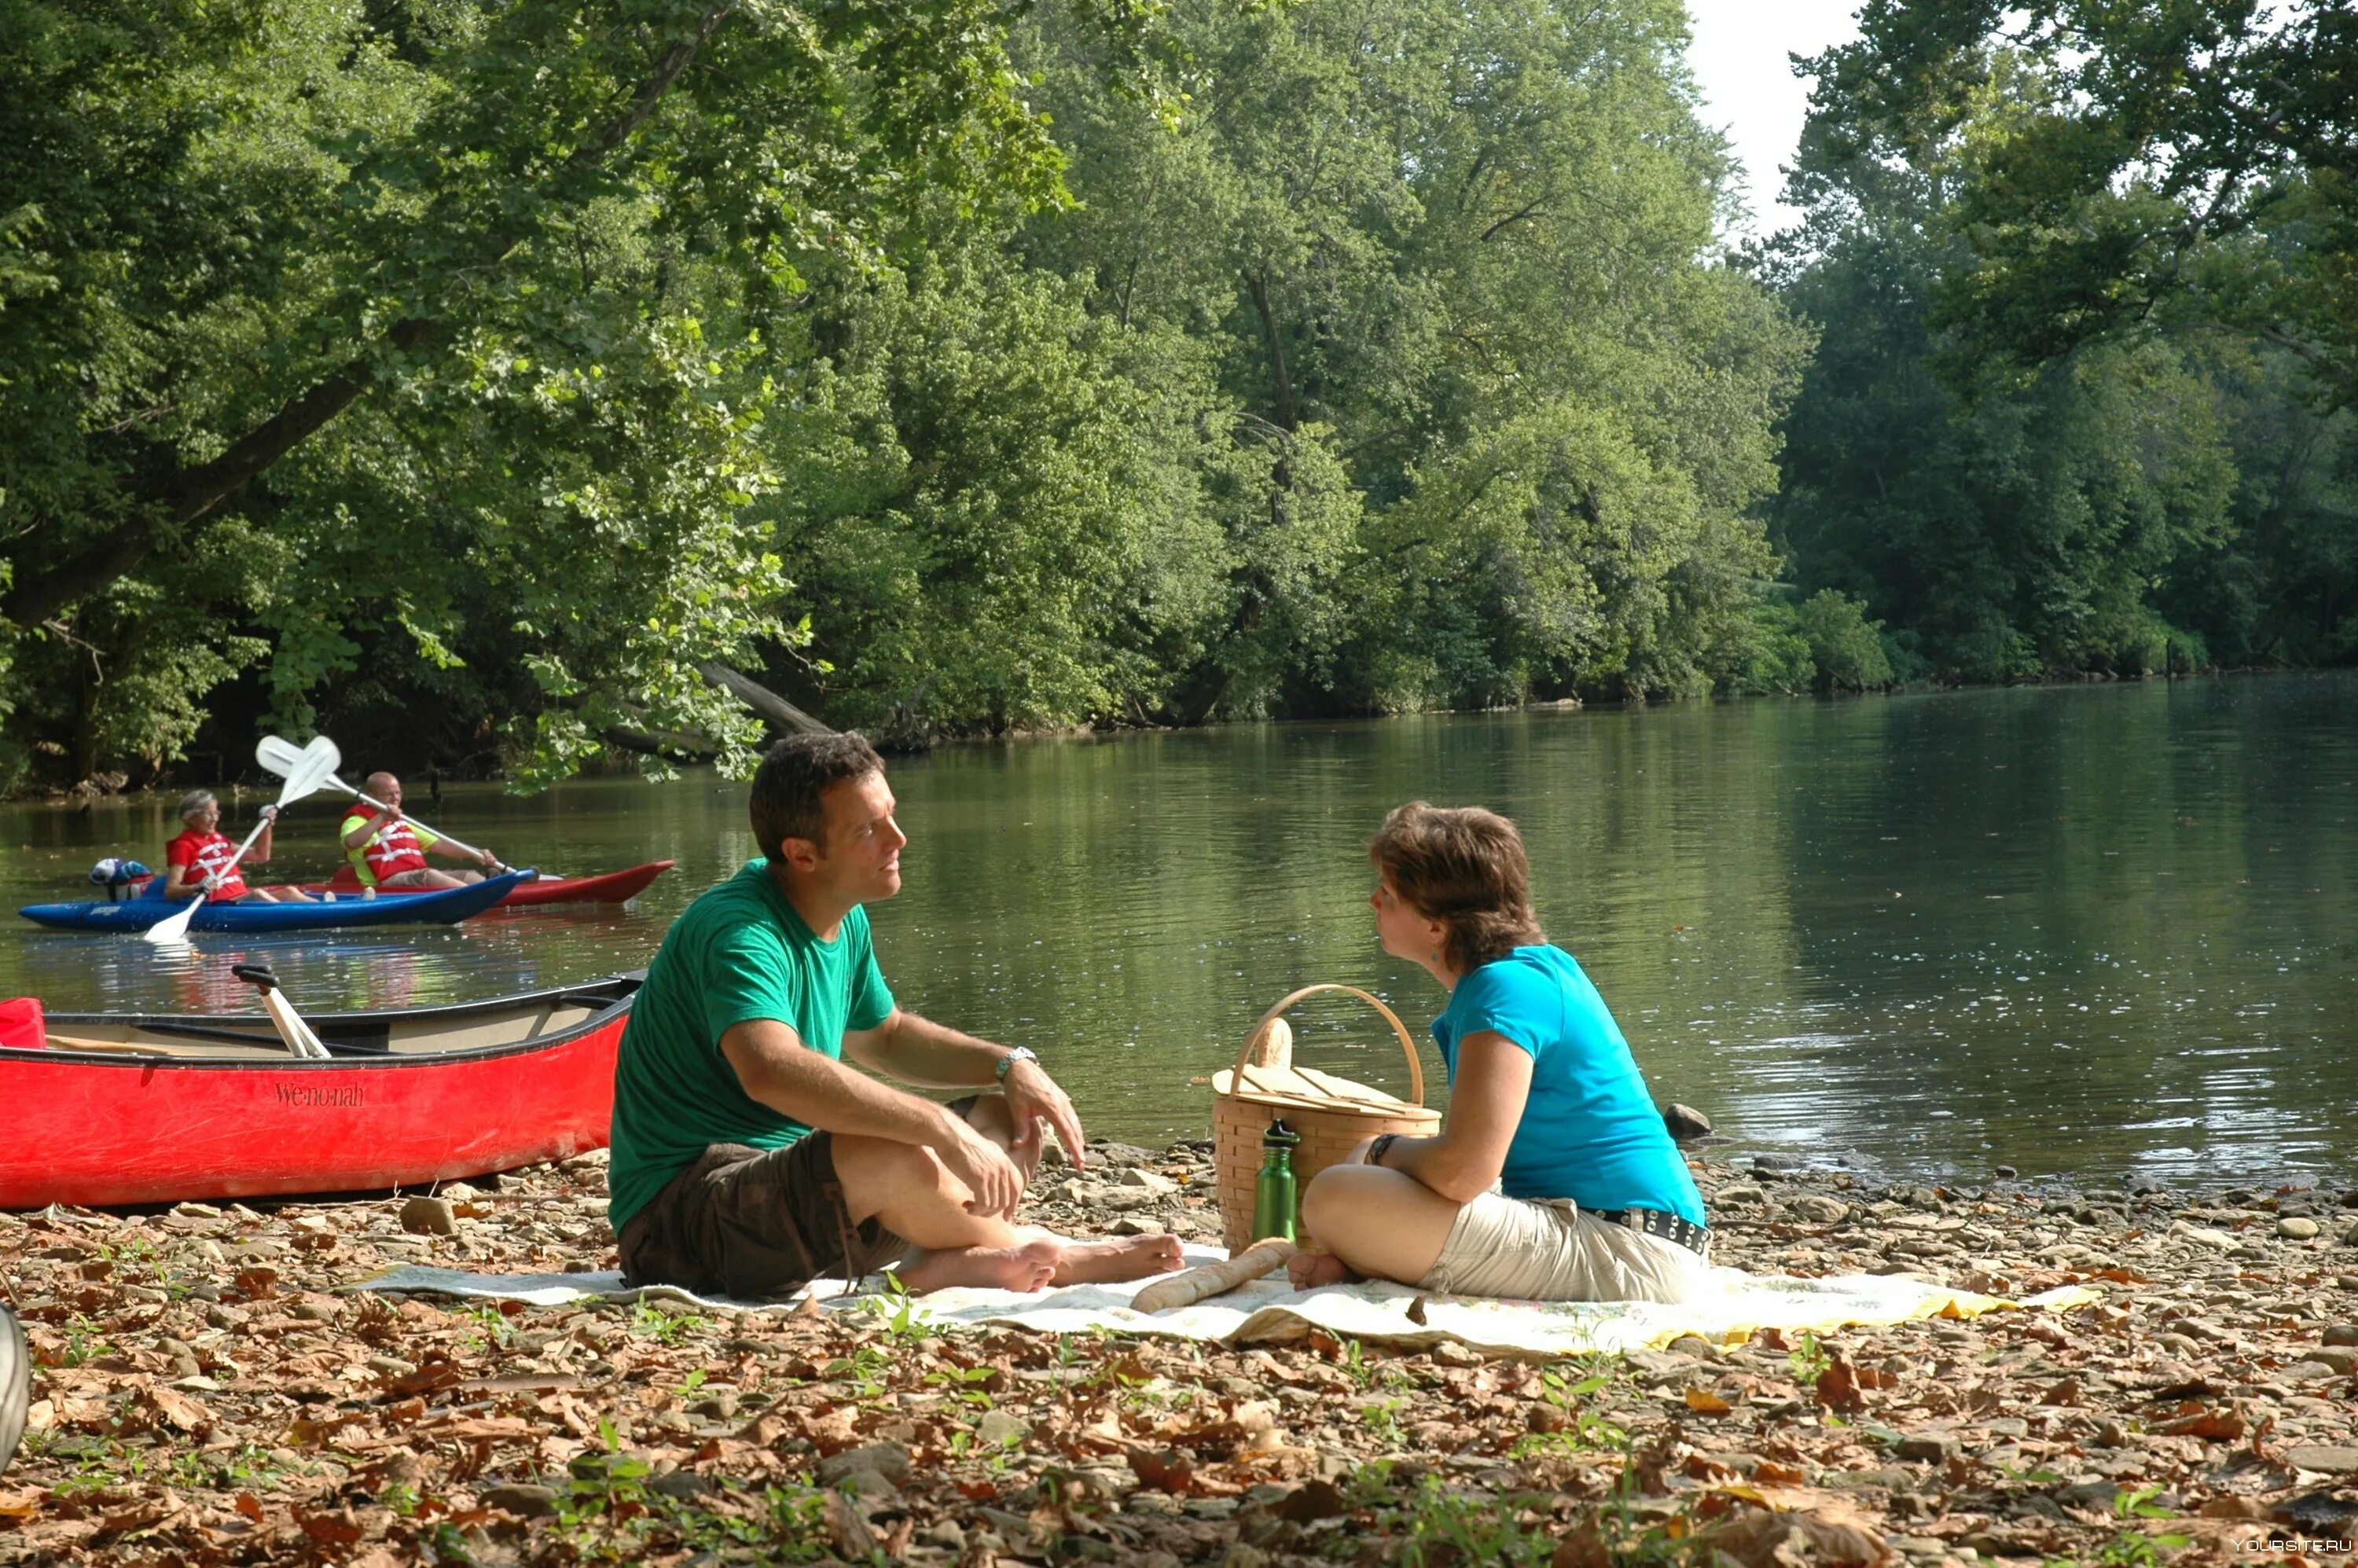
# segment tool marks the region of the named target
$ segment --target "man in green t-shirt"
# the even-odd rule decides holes
[[[825,734],[784,740],[767,753],[752,784],[750,815],[760,858],[698,899],[668,931],[635,1002],[619,1053],[614,1095],[610,1212],[626,1279],[746,1298],[786,1294],[821,1274],[857,1278],[892,1262],[913,1292],[961,1284],[1031,1290],[1055,1283],[1130,1279],[1177,1268],[1179,1246],[1169,1237],[1075,1240],[1010,1223],[1049,1130],[1078,1167],[1084,1159],[1082,1130],[1067,1098],[1028,1049],[1009,1049],[929,1022],[897,1006],[875,961],[864,904],[898,892],[903,835],[880,757],[858,734]],[[985,1090],[947,1105],[882,1083],[853,1065],[907,1084]]]

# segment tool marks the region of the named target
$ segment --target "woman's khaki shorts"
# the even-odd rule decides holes
[[[1479,1195],[1461,1209],[1435,1262],[1420,1287],[1430,1292],[1523,1300],[1682,1302],[1695,1292],[1707,1271],[1704,1259],[1675,1242],[1600,1219],[1569,1201],[1513,1199],[1493,1192]]]

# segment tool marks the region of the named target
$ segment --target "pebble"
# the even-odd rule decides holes
[[[821,1460],[816,1468],[817,1478],[823,1487],[834,1487],[850,1476],[866,1470],[898,1483],[907,1480],[911,1467],[911,1452],[905,1444],[896,1442],[885,1442],[846,1450]]]
[[[402,1228],[408,1233],[453,1237],[459,1232],[451,1204],[441,1198],[419,1194],[407,1199],[400,1209],[398,1218]]]
[[[1178,1192],[1177,1183],[1154,1172],[1140,1167],[1130,1167],[1120,1171],[1115,1176],[1112,1184],[1117,1187],[1137,1189],[1159,1195]]]
[[[1848,1217],[1851,1206],[1841,1200],[1821,1194],[1805,1194],[1792,1200],[1787,1206],[1795,1217],[1808,1222],[1817,1224],[1836,1224]]]
[[[2285,1462],[2299,1469],[2331,1474],[2358,1473],[2358,1447],[2339,1445],[2292,1445],[2283,1449],[2280,1454]]]
[[[1028,1422],[1003,1411],[993,1410],[984,1412],[976,1424],[975,1431],[978,1441],[987,1448],[1002,1448],[1022,1444],[1031,1437],[1032,1430]]]
[[[532,1483],[505,1483],[489,1487],[480,1495],[480,1500],[484,1506],[525,1518],[550,1516],[556,1512],[556,1491],[549,1487]]]
[[[2278,1235],[2288,1238],[2303,1240],[2313,1238],[2320,1233],[2320,1227],[2316,1220],[2297,1217],[2279,1219],[2276,1227]]]
[[[1903,1435],[1896,1448],[1897,1456],[1905,1461],[1930,1464],[1944,1464],[1960,1452],[1960,1442],[1954,1433],[1944,1432],[1930,1432]]]
[[[2329,1346],[2358,1346],[2358,1325],[2334,1325],[2327,1327],[2322,1333],[2321,1343]]]

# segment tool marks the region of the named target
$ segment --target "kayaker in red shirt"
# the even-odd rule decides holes
[[[211,791],[194,790],[183,796],[178,810],[187,829],[166,845],[167,878],[164,892],[167,898],[188,899],[202,889],[211,902],[315,902],[293,888],[264,889],[249,886],[243,874],[243,865],[269,861],[278,807],[267,804],[260,809],[265,824],[255,841],[236,867],[231,865],[237,843],[218,831],[221,814],[218,799]]]
[[[428,867],[425,856],[429,851],[489,866],[498,863],[491,852],[460,850],[430,831],[407,820],[401,811],[402,795],[400,781],[387,772],[373,773],[366,782],[366,794],[390,809],[384,813],[356,800],[341,824],[341,843],[363,887],[449,889],[483,881],[482,872],[472,870],[446,872]]]

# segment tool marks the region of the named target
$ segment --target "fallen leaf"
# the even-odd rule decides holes
[[[1194,1463],[1186,1455],[1172,1450],[1160,1451],[1134,1450],[1128,1455],[1130,1465],[1144,1485],[1175,1495],[1185,1496],[1191,1489],[1194,1479]]]
[[[1734,1515],[1697,1538],[1745,1568],[1787,1568],[1797,1563],[1873,1565],[1885,1562],[1892,1553],[1880,1536],[1854,1516],[1828,1509],[1800,1512],[1750,1510]]]
[[[1684,1391],[1685,1403],[1690,1410],[1699,1413],[1716,1416],[1729,1414],[1733,1408],[1729,1402],[1714,1392],[1701,1389],[1690,1388]]]
[[[2212,1441],[2234,1441],[2242,1437],[2249,1428],[2242,1413],[2232,1409],[2223,1410],[2206,1410],[2158,1424],[2153,1430],[2164,1435],[2190,1436]]]
[[[839,1556],[849,1562],[866,1562],[878,1548],[874,1536],[865,1519],[842,1493],[831,1491],[827,1494],[824,1506],[824,1523],[830,1541]]]

